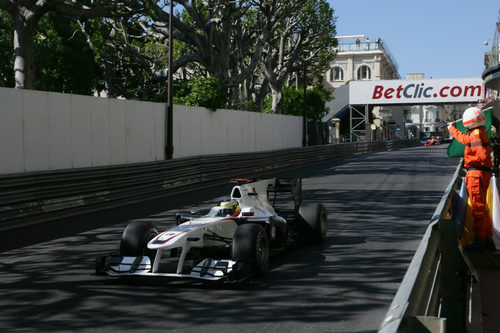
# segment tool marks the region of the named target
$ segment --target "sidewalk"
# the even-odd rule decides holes
[[[500,331],[500,267],[495,269],[485,269],[480,271],[482,305],[483,313],[483,333],[492,333]],[[498,259],[500,256],[497,256]]]
[[[496,333],[500,332],[500,251],[489,254],[471,253],[467,253],[474,267],[477,271],[479,275],[479,280],[481,309],[472,309],[476,314],[474,321],[478,321],[481,323],[475,323],[474,327],[481,328],[483,329],[479,332],[472,331],[475,333]]]

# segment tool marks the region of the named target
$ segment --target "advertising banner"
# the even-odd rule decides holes
[[[349,88],[350,104],[355,105],[363,105],[367,104],[374,105],[397,104],[416,104],[457,103],[473,103],[483,98],[484,94],[484,86],[482,78],[451,78],[449,79],[432,79],[410,80],[392,80],[370,81],[353,81],[349,83]]]

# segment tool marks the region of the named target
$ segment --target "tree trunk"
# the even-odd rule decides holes
[[[264,80],[261,85],[259,92],[257,96],[257,101],[256,101],[259,108],[259,112],[262,112],[263,110],[264,99],[267,94],[267,92],[269,85],[267,79],[264,79]]]
[[[14,15],[14,47],[15,59],[14,63],[15,83],[15,88],[26,89],[34,89],[35,85],[35,65],[34,48],[33,37],[34,25],[29,23],[22,15]]]
[[[276,89],[271,85],[270,84],[272,99],[272,113],[281,114],[282,112],[282,94],[281,90],[277,89]]]
[[[107,97],[111,98],[115,98],[117,93],[115,83],[115,77],[114,73],[113,64],[108,61],[108,57],[105,58],[107,59],[102,60],[102,63],[104,75],[104,80]],[[108,56],[112,51],[110,47],[106,45],[104,52]]]
[[[111,15],[111,7],[104,7],[88,8],[75,1],[70,2],[57,0],[30,0],[4,1],[0,0],[0,8],[5,10],[12,16],[14,23],[14,36],[13,40],[15,57],[14,64],[15,87],[22,89],[35,89],[35,59],[33,35],[40,19],[50,10],[66,15],[73,16],[80,16],[90,18]]]

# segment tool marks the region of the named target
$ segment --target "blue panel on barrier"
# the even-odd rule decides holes
[[[464,227],[465,223],[465,216],[468,198],[468,196],[466,188],[465,181],[462,181],[458,199],[453,217],[453,219],[457,221],[457,234],[458,238],[460,238],[463,232]]]

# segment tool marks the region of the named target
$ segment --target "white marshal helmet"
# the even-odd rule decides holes
[[[463,122],[463,126],[466,128],[475,128],[480,126],[484,126],[486,121],[486,117],[483,112],[479,108],[475,107],[470,107],[464,111],[462,120]]]

